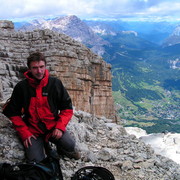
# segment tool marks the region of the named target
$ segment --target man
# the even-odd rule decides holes
[[[39,162],[45,158],[44,147],[46,147],[47,142],[49,141],[55,144],[57,148],[58,154],[63,154],[71,158],[79,159],[79,153],[75,149],[75,142],[70,135],[66,130],[66,127],[71,118],[73,114],[72,103],[68,93],[60,80],[54,77],[49,76],[49,72],[46,68],[46,60],[42,53],[37,52],[31,54],[27,59],[27,65],[29,69],[28,71],[24,73],[26,79],[18,83],[15,87],[11,96],[10,101],[3,111],[3,112],[12,122],[15,129],[19,135],[23,143],[27,157],[28,161],[34,161]]]

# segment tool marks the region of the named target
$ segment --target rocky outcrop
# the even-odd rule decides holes
[[[12,21],[4,20],[0,20],[0,29],[13,30],[14,30],[14,23],[13,25]]]
[[[8,31],[7,29],[13,26],[11,22],[8,23],[0,22],[7,25],[0,25],[0,96],[0,100],[1,102],[9,98],[14,86],[21,78],[26,66],[26,59],[29,55],[30,52],[38,51],[43,52],[46,57],[48,69],[50,70],[51,75],[56,76],[61,79],[71,96],[76,110],[82,110],[98,116],[104,116],[108,118],[115,119],[112,94],[111,73],[111,66],[104,62],[102,58],[93,53],[87,48],[81,44],[66,35],[48,30],[35,30],[31,32],[24,32]]]
[[[74,115],[67,128],[76,139],[77,146],[83,157],[79,160],[75,160],[64,157],[60,157],[60,162],[63,174],[65,180],[69,180],[76,171],[82,167],[91,165],[94,166],[101,166],[106,168],[110,170],[114,175],[116,180],[180,180],[180,166],[171,160],[160,155],[156,155],[151,147],[146,145],[141,141],[132,135],[128,135],[123,127],[114,123],[111,123],[110,119],[93,117],[91,114],[80,111],[75,111]],[[0,115],[1,122],[0,125],[0,163],[7,162],[11,163],[24,162],[24,153],[23,148],[11,126],[10,122],[2,115]]]
[[[145,144],[149,144],[154,149],[155,153],[167,157],[171,159],[177,163],[180,164],[180,134],[178,133],[171,133],[167,131],[166,131],[162,133],[155,133],[147,134],[146,131],[140,128],[136,127],[125,127],[125,129],[129,134],[133,134],[134,135],[138,138],[142,140]]]

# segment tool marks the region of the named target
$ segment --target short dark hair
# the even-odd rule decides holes
[[[27,59],[27,65],[29,69],[30,67],[30,63],[34,61],[44,61],[46,66],[46,60],[43,54],[39,52],[37,52],[30,54],[30,55]]]

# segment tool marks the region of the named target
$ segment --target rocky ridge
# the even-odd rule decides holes
[[[3,24],[3,28],[0,29],[0,101],[1,103],[9,98],[13,88],[18,81],[23,78],[23,73],[26,68],[26,60],[30,52],[38,51],[43,52],[47,60],[47,66],[50,71],[50,74],[61,79],[71,96],[73,103],[77,110],[82,110],[98,116],[104,116],[108,118],[115,119],[114,105],[112,95],[111,66],[104,61],[101,57],[93,53],[83,45],[66,35],[49,30],[37,30],[25,32],[16,32],[13,28],[12,22],[5,21],[1,21],[0,24]]]
[[[171,159],[177,163],[180,164],[180,134],[178,133],[171,133],[167,131],[166,131],[162,133],[156,133],[146,134],[148,133],[144,130],[140,128],[136,127],[125,127],[125,129],[129,134],[133,134],[134,135],[138,138],[142,140],[145,144],[149,144],[154,150],[156,154],[158,154],[162,155]]]

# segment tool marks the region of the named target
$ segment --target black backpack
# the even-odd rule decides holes
[[[85,167],[84,167],[78,170],[71,179],[72,180],[115,180],[114,176],[113,175],[110,171],[105,168],[101,167],[89,166]]]
[[[59,163],[59,160],[54,157],[48,157],[39,163],[24,163],[12,165],[8,163],[4,163],[0,164],[0,176],[1,180],[63,180],[63,178],[61,170]]]

